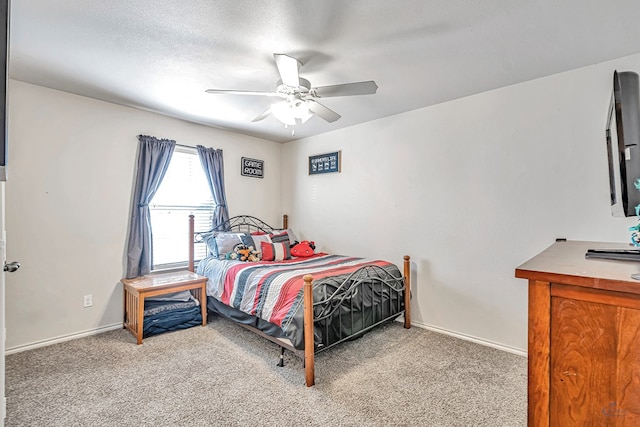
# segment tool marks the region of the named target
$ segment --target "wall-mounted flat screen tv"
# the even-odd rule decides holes
[[[622,72],[615,71],[613,77],[613,89],[608,113],[606,129],[606,141],[608,157],[611,208],[613,216],[636,216],[636,206],[640,205],[640,191],[635,187],[636,180],[640,179],[640,79],[637,73],[628,71]]]

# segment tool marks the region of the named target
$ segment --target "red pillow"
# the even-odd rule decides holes
[[[314,254],[315,245],[313,241],[303,241],[299,243],[297,242],[292,245],[290,251],[292,256],[297,257],[308,257]]]
[[[281,261],[291,259],[291,253],[290,255],[289,245],[284,243],[268,243],[263,241],[261,243],[262,261]]]

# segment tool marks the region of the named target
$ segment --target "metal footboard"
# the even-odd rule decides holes
[[[353,340],[379,325],[392,320],[404,313],[404,277],[398,272],[398,276],[394,275],[384,268],[376,265],[367,265],[350,274],[346,279],[339,281],[334,278],[327,278],[317,285],[320,289],[315,289],[313,308],[316,334],[320,336],[320,342],[316,342],[315,353],[319,353],[345,341]]]

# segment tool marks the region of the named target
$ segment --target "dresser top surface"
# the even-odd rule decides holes
[[[516,277],[526,279],[561,283],[573,285],[635,293],[640,294],[640,280],[636,280],[631,277],[632,274],[640,274],[640,261],[626,261],[586,258],[585,254],[590,249],[614,250],[619,249],[634,249],[629,244],[617,243],[582,241],[564,241],[554,243],[542,252],[516,268]]]

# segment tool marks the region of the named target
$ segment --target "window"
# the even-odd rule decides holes
[[[151,219],[153,254],[153,269],[158,270],[186,266],[188,262],[188,248],[190,243],[188,236],[188,216],[192,213],[195,217],[195,230],[210,230],[215,206],[207,180],[196,150],[182,147],[176,147],[172,156],[169,167],[157,192],[149,206]],[[199,260],[206,256],[206,247],[203,242],[195,245],[194,256],[195,260]]]

